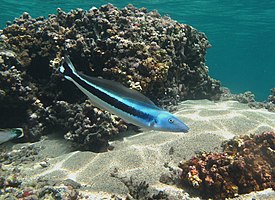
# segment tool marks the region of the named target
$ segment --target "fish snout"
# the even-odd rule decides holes
[[[186,124],[182,123],[181,126],[181,131],[179,132],[182,132],[187,133],[189,130],[190,129]]]

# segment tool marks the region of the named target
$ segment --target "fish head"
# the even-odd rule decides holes
[[[189,128],[186,124],[172,114],[166,111],[164,112],[159,113],[152,124],[153,129],[163,131],[180,132],[184,132],[184,133],[188,132]]]

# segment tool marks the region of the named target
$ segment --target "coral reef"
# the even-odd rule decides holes
[[[92,8],[88,11],[77,9],[67,13],[58,8],[56,15],[50,14],[47,19],[43,17],[33,18],[26,12],[12,23],[7,23],[7,27],[1,31],[0,50],[0,106],[1,111],[0,115],[1,127],[16,127],[21,126],[25,128],[26,140],[31,141],[37,139],[51,129],[56,127],[65,129],[67,133],[66,138],[90,146],[98,141],[105,145],[110,136],[126,129],[129,125],[117,123],[110,115],[92,108],[87,108],[86,97],[75,87],[70,83],[62,78],[57,69],[63,54],[69,54],[77,69],[89,75],[97,76],[118,81],[131,88],[137,89],[150,98],[159,105],[171,110],[178,101],[185,99],[207,98],[209,99],[218,98],[220,93],[220,83],[208,76],[208,68],[205,64],[205,58],[206,50],[210,45],[205,35],[188,25],[179,23],[166,16],[161,16],[155,11],[150,12],[143,8],[138,9],[131,5],[120,9],[110,4],[97,8]],[[103,127],[103,120],[107,121]],[[64,127],[65,122],[70,125]],[[89,116],[85,117],[88,111]]]
[[[222,144],[223,152],[219,153],[201,153],[201,155],[194,157],[188,161],[180,163],[179,166],[182,170],[180,177],[182,182],[192,186],[192,187],[197,188],[201,191],[201,195],[205,198],[223,199],[229,197],[234,197],[240,194],[248,193],[254,191],[262,190],[267,188],[271,188],[275,189],[275,176],[274,172],[275,162],[274,164],[275,156],[275,132],[264,132],[264,133],[257,135],[235,137],[235,138]]]
[[[242,103],[248,104],[249,107],[257,109],[264,108],[271,112],[275,112],[275,89],[273,88],[272,87],[271,92],[272,94],[268,96],[267,100],[263,102],[259,102],[255,100],[255,95],[250,91],[238,94],[232,94],[228,88],[222,87],[222,89],[221,87],[222,93],[220,97],[220,100],[224,101],[227,100],[234,100],[239,102]]]
[[[92,105],[90,101],[87,100],[80,104],[70,104],[64,101],[57,101],[54,109],[49,109],[52,110],[51,114],[56,117],[57,123],[65,126],[68,132],[65,134],[65,138],[69,140],[74,141],[78,143],[79,148],[89,149],[95,151],[99,151],[103,150],[108,147],[108,144],[106,138],[109,138],[127,129],[127,127],[123,121],[117,117],[111,114],[106,111],[102,111]]]
[[[220,100],[224,101],[229,100],[234,100],[239,102],[242,103],[248,104],[256,102],[255,97],[255,96],[251,91],[247,91],[243,93],[237,94],[232,94],[229,88],[223,87],[222,88],[221,87],[222,93],[220,97]]]

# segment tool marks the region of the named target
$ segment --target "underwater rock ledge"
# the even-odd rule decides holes
[[[148,11],[144,8],[139,9],[129,5],[124,8],[119,9],[110,4],[96,8],[92,8],[88,11],[77,9],[67,13],[57,8],[57,14],[49,14],[48,18],[41,17],[32,18],[27,12],[12,22],[7,23],[7,27],[1,30],[0,53],[0,114],[1,128],[8,127],[24,127],[27,141],[33,141],[54,128],[60,128],[67,133],[64,137],[76,142],[89,149],[97,150],[102,147],[107,147],[109,138],[127,129],[129,125],[94,107],[84,100],[87,98],[68,82],[61,77],[57,70],[62,56],[66,53],[69,54],[77,69],[89,75],[115,80],[131,88],[137,89],[159,105],[173,110],[173,105],[185,99],[218,99],[221,93],[219,81],[212,79],[208,74],[208,68],[205,64],[205,58],[206,50],[210,45],[205,35],[188,25],[179,23],[166,16],[162,16],[156,11]]]

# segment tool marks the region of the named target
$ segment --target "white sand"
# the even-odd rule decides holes
[[[46,148],[41,151],[50,164],[48,168],[43,168],[37,163],[31,163],[26,166],[21,166],[24,174],[35,179],[39,177],[46,177],[54,180],[59,179],[61,180],[69,178],[87,186],[79,190],[83,193],[91,195],[110,198],[111,194],[117,194],[122,197],[128,193],[128,190],[122,182],[116,178],[109,176],[114,171],[115,167],[120,175],[131,176],[137,181],[145,181],[149,183],[152,188],[160,188],[171,191],[182,193],[181,189],[159,183],[160,175],[168,170],[163,166],[166,161],[170,165],[176,167],[180,161],[191,158],[198,151],[219,151],[222,141],[229,139],[237,135],[255,133],[259,133],[266,131],[275,130],[275,113],[271,113],[263,109],[259,110],[255,110],[251,109],[246,105],[233,101],[221,102],[216,103],[206,100],[200,100],[196,101],[187,101],[181,104],[176,115],[184,121],[190,128],[190,132],[185,134],[181,133],[176,133],[149,131],[112,142],[114,150],[104,153],[82,152],[69,152],[66,149],[67,142],[63,142],[59,143],[54,140],[49,140]],[[172,147],[174,150],[173,155],[168,153]],[[57,149],[61,149],[59,153]]]

